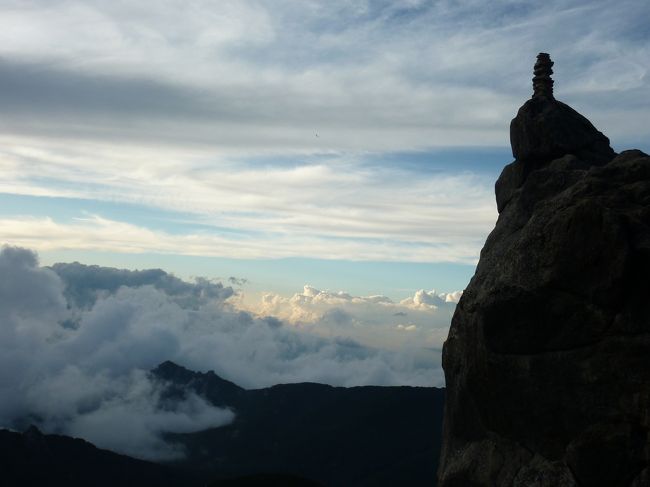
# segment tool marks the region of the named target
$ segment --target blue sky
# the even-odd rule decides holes
[[[538,51],[550,52],[555,62],[556,96],[587,116],[611,141],[616,150],[635,147],[649,151],[650,60],[649,3],[641,1],[539,2],[511,1],[329,1],[117,2],[43,1],[0,1],[0,171],[0,242],[36,249],[45,265],[61,260],[130,268],[160,267],[184,277],[245,278],[244,291],[290,294],[308,285],[360,295],[381,294],[400,300],[423,288],[449,292],[463,289],[471,276],[482,245],[497,218],[492,186],[502,167],[511,161],[508,137],[509,121],[531,93],[532,66]]]

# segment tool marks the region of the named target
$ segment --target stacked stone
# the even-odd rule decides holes
[[[550,99],[553,99],[553,86],[554,82],[551,77],[553,73],[552,67],[554,63],[550,58],[549,53],[539,53],[537,57],[537,61],[534,67],[533,90],[534,88],[533,98],[542,97]]]

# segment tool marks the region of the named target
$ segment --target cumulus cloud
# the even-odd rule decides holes
[[[453,306],[446,301],[435,309],[395,303],[384,296],[355,297],[345,293],[327,293],[309,287],[286,303],[265,299],[277,316],[241,310],[231,288],[203,280],[184,282],[160,270],[127,271],[64,263],[50,268],[39,267],[36,255],[27,249],[4,247],[0,253],[0,314],[3,318],[0,327],[0,426],[20,428],[34,422],[47,431],[81,436],[101,446],[144,458],[171,459],[184,453],[163,439],[164,432],[189,432],[222,425],[232,420],[233,412],[213,407],[194,393],[172,401],[162,393],[165,386],[153,379],[147,372],[164,360],[173,360],[195,370],[210,370],[245,387],[263,387],[278,383],[310,381],[341,385],[442,385],[439,352],[432,350],[442,343],[444,305],[447,318]],[[399,347],[385,334],[391,332],[408,335],[423,333],[428,343],[404,341]],[[290,308],[301,311],[300,325],[287,313]],[[439,320],[436,338],[426,320]],[[386,335],[386,340],[367,339]]]
[[[427,309],[425,308],[435,309],[441,306],[446,306],[450,303],[457,303],[462,295],[462,291],[456,291],[448,293],[443,293],[437,294],[435,290],[428,291],[420,290],[413,296],[400,301],[400,304],[406,307],[417,309]]]
[[[384,295],[364,296],[353,296],[342,291],[334,292],[319,290],[306,284],[303,291],[287,298],[275,293],[265,293],[259,303],[248,303],[239,305],[260,316],[268,315],[280,318],[297,328],[324,336],[336,336],[344,333],[348,336],[367,344],[388,349],[402,349],[409,346],[417,346],[440,347],[446,335],[456,303],[463,292],[443,293],[420,290],[412,297],[396,302]],[[417,330],[418,333],[408,337],[399,332]]]
[[[67,302],[64,294],[65,284],[52,269],[38,267],[36,255],[25,249],[6,247],[0,252],[0,312],[2,319],[0,330],[0,388],[3,399],[0,409],[0,422],[4,426],[23,426],[33,421],[47,430],[81,436],[102,446],[145,458],[170,459],[183,453],[162,440],[162,433],[167,431],[186,432],[222,425],[232,420],[232,412],[215,408],[193,395],[163,406],[160,394],[162,385],[154,382],[145,372],[160,354],[170,354],[176,347],[175,338],[158,324],[163,317],[155,307],[165,302],[138,301],[120,305],[117,297],[104,298],[88,312],[78,311],[78,327],[64,326],[74,314],[75,301]],[[149,314],[136,318],[147,307]]]
[[[232,288],[223,286],[220,282],[214,282],[201,277],[195,278],[193,283],[186,282],[173,275],[167,273],[161,269],[151,269],[136,271],[103,267],[93,265],[89,266],[75,262],[54,264],[52,268],[65,284],[65,297],[72,303],[78,307],[85,308],[91,307],[101,294],[114,294],[121,286],[132,287],[140,287],[148,285],[160,290],[180,303],[185,307],[191,307],[195,308],[210,301],[222,301],[233,295]],[[232,283],[241,284],[243,281],[232,277],[228,279]]]

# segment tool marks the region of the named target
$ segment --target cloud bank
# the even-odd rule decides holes
[[[429,291],[421,290],[411,297],[396,303],[386,296],[353,296],[342,291],[336,292],[322,291],[306,285],[302,292],[287,298],[274,293],[267,293],[262,296],[260,303],[240,304],[241,308],[249,310],[259,316],[272,316],[283,320],[297,328],[317,335],[333,337],[343,335],[368,345],[393,350],[415,349],[422,347],[439,348],[444,340],[457,302],[463,292],[445,293],[438,294],[435,290]]]
[[[163,385],[152,381],[146,372],[157,354],[170,353],[174,348],[174,338],[157,323],[156,302],[138,301],[136,296],[129,302],[120,301],[118,296],[102,300],[88,312],[69,307],[64,294],[66,288],[63,281],[52,270],[38,267],[35,254],[25,249],[5,247],[0,253],[0,317],[0,388],[3,399],[0,409],[0,424],[5,427],[23,427],[30,423],[36,423],[47,431],[84,437],[102,447],[149,459],[170,459],[182,455],[181,451],[163,441],[162,432],[189,432],[226,424],[234,417],[231,411],[214,408],[201,398],[193,394],[173,403],[165,402],[161,396]],[[138,305],[152,307],[149,315],[138,317]]]
[[[440,346],[456,296],[423,291],[402,303],[393,303],[385,297],[353,297],[343,293],[326,293],[309,288],[283,303],[279,296],[265,298],[265,307],[255,313],[239,309],[231,288],[201,279],[189,284],[160,270],[128,271],[77,264],[59,264],[49,268],[39,267],[35,253],[22,248],[4,247],[0,253],[0,379],[0,426],[20,428],[32,422],[49,431],[84,437],[102,447],[149,459],[172,459],[184,453],[163,440],[163,432],[189,432],[222,425],[232,420],[233,412],[213,407],[194,393],[170,404],[162,393],[164,385],[153,380],[146,372],[165,360],[173,360],[195,370],[210,370],[245,387],[262,387],[278,383],[310,381],[341,385],[442,385],[439,351],[431,349]],[[429,342],[388,343],[393,336],[418,334]],[[368,336],[384,336],[387,343],[371,343]],[[303,313],[300,320],[286,318],[288,311]],[[425,328],[427,316],[439,321]]]

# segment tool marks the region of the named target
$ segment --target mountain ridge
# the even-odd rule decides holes
[[[149,375],[163,390],[161,401],[182,400],[188,393],[198,394],[214,406],[231,408],[235,413],[235,420],[230,424],[193,433],[165,434],[164,438],[187,452],[184,459],[162,463],[152,463],[98,448],[84,440],[58,435],[44,435],[33,426],[23,433],[0,430],[0,478],[6,486],[64,485],[69,487],[118,485],[149,486],[241,486],[294,485],[298,487],[353,485],[361,486],[408,485],[435,485],[435,474],[440,442],[444,389],[404,386],[395,387],[381,386],[338,387],[315,383],[279,384],[266,388],[246,390],[210,371],[196,372],[167,360],[151,370]],[[76,458],[84,458],[82,465]]]
[[[98,448],[85,440],[62,435],[44,434],[34,426],[30,426],[24,433],[0,429],[0,479],[5,486],[62,486],[70,487],[83,486],[112,487],[116,485],[129,486],[173,487],[182,485],[197,486],[204,485],[198,477],[187,471],[133,458],[125,455]]]
[[[246,390],[239,388],[230,395],[228,406],[236,413],[232,424],[196,433],[168,435],[169,440],[183,445],[189,454],[178,466],[215,473],[215,458],[222,471],[232,475],[280,471],[315,480],[325,485],[393,485],[397,481],[407,481],[408,485],[435,485],[436,462],[439,455],[444,389],[404,386],[389,387],[379,386],[338,387],[315,383],[276,384],[267,388]],[[161,380],[182,376],[185,386],[204,396],[214,404],[226,404],[215,397],[211,384],[221,384],[225,380],[212,373],[193,372],[167,361],[163,368],[157,367],[154,371],[164,370]],[[179,384],[171,384],[172,391]]]

